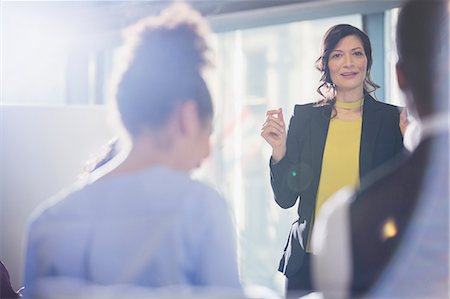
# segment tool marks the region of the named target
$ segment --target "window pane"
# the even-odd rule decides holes
[[[403,95],[399,88],[397,81],[395,65],[396,65],[398,58],[396,44],[396,30],[395,30],[397,22],[399,10],[397,7],[396,9],[392,9],[385,12],[385,22],[386,26],[385,39],[385,50],[386,56],[385,66],[386,64],[385,73],[386,99],[388,99],[390,103],[399,106],[405,106],[404,96]]]
[[[15,103],[19,104],[28,103],[36,104],[45,103],[63,103],[65,95],[65,70],[67,66],[67,58],[63,50],[67,44],[67,33],[61,32],[61,27],[53,26],[54,22],[50,20],[49,16],[39,12],[39,6],[28,3],[21,4],[6,2],[2,4],[4,10],[2,14],[1,42],[2,58],[1,72],[2,84],[2,103]]]
[[[21,104],[92,104],[103,103],[106,78],[113,48],[120,43],[119,29],[112,28],[105,31],[105,28],[111,27],[112,19],[104,18],[96,6],[95,2],[48,2],[42,1],[32,2],[9,1],[2,3],[1,36],[1,53],[2,103]]]

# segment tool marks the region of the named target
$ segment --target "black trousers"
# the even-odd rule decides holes
[[[286,298],[297,298],[307,294],[313,291],[311,276],[311,253],[305,253],[304,259],[302,264],[298,272],[294,275],[292,275],[288,278],[286,278]]]

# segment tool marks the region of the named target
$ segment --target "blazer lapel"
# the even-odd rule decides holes
[[[359,172],[361,177],[368,173],[371,168],[372,170],[373,158],[374,151],[373,153],[374,146],[377,140],[377,136],[381,125],[381,118],[379,114],[379,109],[378,109],[376,100],[372,98],[369,94],[366,94],[364,100],[363,108],[362,131],[360,149]]]

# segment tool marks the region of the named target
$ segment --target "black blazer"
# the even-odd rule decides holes
[[[313,221],[316,198],[321,172],[323,155],[332,108],[328,106],[317,107],[313,104],[295,105],[294,114],[290,121],[287,137],[287,151],[285,157],[276,164],[270,163],[271,184],[277,204],[284,209],[294,206],[299,198],[298,212],[299,218],[292,226],[288,242],[278,269],[288,277],[298,272],[303,261],[304,249],[308,241],[310,226]],[[403,140],[399,125],[399,109],[392,105],[376,101],[369,94],[365,94],[363,108],[362,131],[360,147],[359,171],[360,179],[373,170],[394,157],[403,150]]]
[[[422,194],[421,190],[428,188],[439,190],[437,195],[448,200],[449,196],[448,184],[449,174],[448,165],[449,159],[448,152],[449,146],[448,133],[429,138],[424,140],[411,155],[398,160],[387,169],[380,170],[363,182],[350,207],[350,228],[352,255],[352,277],[351,288],[352,296],[361,296],[373,286],[395,253],[406,232],[419,200],[430,200],[434,202],[432,198],[433,194]],[[394,219],[396,227],[396,234],[387,238],[382,238],[382,228],[388,219]],[[432,181],[425,181],[428,167],[434,167]],[[434,240],[430,238],[429,242],[443,242],[440,244],[448,244],[448,240]],[[419,273],[416,275],[426,275],[426,273]],[[445,268],[449,265],[441,265]],[[443,254],[448,255],[448,251]]]

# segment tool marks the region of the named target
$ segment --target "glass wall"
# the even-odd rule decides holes
[[[64,103],[66,94],[66,71],[68,64],[66,52],[68,44],[66,37],[70,36],[59,27],[53,26],[54,23],[48,15],[36,13],[36,7],[31,6],[2,3],[1,34],[1,81],[2,86],[1,97],[1,103],[26,104],[60,104]]]
[[[107,80],[110,72],[114,49],[120,44],[120,31],[112,26],[113,20],[104,16],[110,7],[105,3],[101,10],[92,2],[62,1],[2,1],[0,5],[1,10],[0,25],[0,71],[1,85],[0,104],[59,105],[75,104],[88,105],[104,103],[107,86]]]
[[[395,38],[396,40],[396,27],[399,10],[400,9],[396,8],[385,12],[385,26],[386,30],[385,35],[385,71],[386,99],[392,104],[399,106],[405,106],[404,97],[398,86],[395,66],[397,62],[398,58]]]

